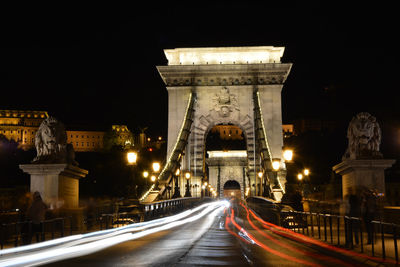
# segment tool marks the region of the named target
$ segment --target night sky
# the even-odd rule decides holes
[[[191,5],[166,3],[160,4],[153,1],[146,5],[114,6],[82,5],[72,6],[53,5],[33,6],[2,6],[0,13],[0,86],[1,90],[0,109],[19,109],[46,110],[68,125],[85,125],[103,130],[113,124],[127,124],[130,129],[137,132],[139,127],[149,126],[149,134],[166,136],[168,101],[166,89],[155,66],[168,64],[162,49],[184,47],[244,46],[286,46],[283,62],[290,62],[294,64],[282,94],[284,124],[299,118],[311,117],[341,120],[347,124],[356,113],[367,110],[391,131],[390,142],[399,148],[400,121],[398,73],[398,18],[394,6],[361,5],[356,7],[333,5],[289,4],[259,3],[237,2],[220,2],[211,4]]]

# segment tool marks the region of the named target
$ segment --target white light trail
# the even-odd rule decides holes
[[[70,244],[64,237],[62,241],[53,240],[45,242],[47,245],[41,243],[28,246],[31,248],[22,247],[20,251],[12,249],[5,251],[20,252],[26,251],[23,255],[13,254],[8,258],[4,258],[0,260],[0,266],[33,266],[85,255],[89,254],[123,242],[143,237],[150,234],[165,230],[197,220],[209,213],[213,211],[218,212],[228,206],[230,202],[224,201],[208,203],[176,215],[148,222],[135,224],[119,228],[96,232],[83,235],[78,235],[69,237]],[[202,209],[202,211],[190,217],[188,216]],[[52,247],[57,244],[62,246]],[[9,253],[2,253],[3,256]],[[39,251],[34,251],[38,249],[43,249]]]

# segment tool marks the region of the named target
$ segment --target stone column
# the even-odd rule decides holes
[[[396,161],[392,159],[358,159],[354,160],[348,159],[332,167],[334,172],[342,176],[342,194],[343,198],[347,195],[350,187],[354,193],[359,189],[363,188],[376,190],[378,194],[382,193],[384,196],[385,192],[385,181],[384,170],[391,167]]]

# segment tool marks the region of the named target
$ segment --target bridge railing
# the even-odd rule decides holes
[[[336,215],[288,210],[284,211],[280,210],[280,225],[299,233],[310,236],[335,245],[357,250],[362,253],[366,253],[384,259],[390,257],[395,259],[396,263],[399,263],[398,241],[400,230],[400,225],[378,221],[366,221],[361,218],[338,215]]]
[[[63,218],[55,218],[43,221],[39,224],[39,228],[34,227],[32,221],[26,221],[0,224],[0,247],[1,249],[12,246],[17,247],[21,245],[26,245],[32,242],[40,242],[51,239],[62,237],[67,234],[72,234],[72,226],[71,228],[72,218],[70,217],[65,217]]]
[[[189,198],[180,198],[136,205],[129,205],[129,211],[109,213],[104,213],[91,217],[85,217],[83,224],[87,225],[85,228],[73,231],[72,223],[72,217],[56,218],[43,221],[40,224],[40,229],[34,229],[31,221],[15,222],[14,223],[0,224],[0,249],[30,244],[32,242],[40,242],[69,235],[112,228],[143,221],[147,221],[158,218],[172,215],[194,207],[203,203],[215,200],[209,197],[197,198],[199,197],[191,197]]]
[[[175,214],[184,210],[192,208],[203,203],[208,202],[213,200],[213,198],[203,197],[204,198],[194,197],[190,197],[186,198],[181,198],[166,200],[150,203],[143,203],[144,221],[158,218],[169,215]]]

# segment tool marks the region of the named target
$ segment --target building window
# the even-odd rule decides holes
[[[77,148],[79,145],[79,143],[77,141],[76,144]]]

